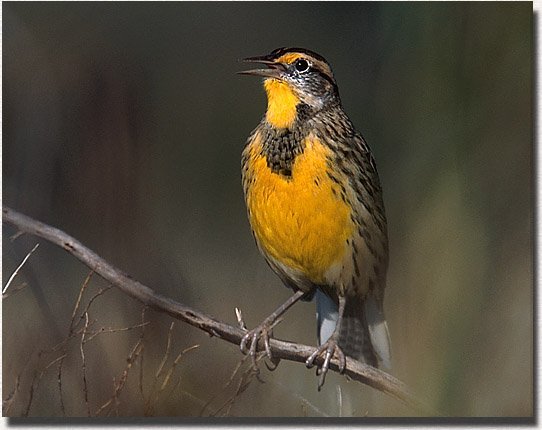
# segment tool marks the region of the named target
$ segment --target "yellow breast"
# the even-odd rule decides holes
[[[306,138],[304,152],[295,157],[291,177],[273,173],[267,165],[266,157],[261,152],[261,147],[258,136],[247,149],[247,175],[250,179],[246,185],[246,197],[250,220],[255,236],[261,247],[272,259],[291,269],[302,273],[314,283],[323,283],[325,274],[333,265],[340,264],[346,251],[346,240],[352,236],[353,224],[350,218],[351,211],[348,205],[341,197],[340,186],[329,178],[326,163],[331,154],[330,149],[312,137]]]

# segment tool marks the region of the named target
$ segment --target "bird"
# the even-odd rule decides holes
[[[267,109],[260,122],[248,137],[241,156],[241,177],[248,218],[257,247],[270,267],[294,294],[260,324],[245,334],[240,343],[241,351],[250,354],[255,368],[258,343],[262,340],[267,356],[273,361],[269,340],[273,328],[281,316],[296,302],[316,299],[316,321],[318,346],[305,361],[310,369],[317,361],[318,391],[323,387],[332,356],[339,360],[339,372],[344,373],[347,356],[374,367],[391,367],[391,343],[383,306],[387,267],[389,259],[387,225],[381,184],[371,149],[343,109],[336,80],[329,63],[319,53],[303,48],[281,47],[266,55],[244,58],[243,62],[263,64],[265,68],[237,72],[262,78],[267,98]]]

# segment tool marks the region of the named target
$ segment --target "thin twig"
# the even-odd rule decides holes
[[[166,350],[163,357],[161,362],[158,367],[157,371],[155,372],[155,376],[152,384],[148,400],[146,403],[145,416],[152,416],[154,406],[158,400],[159,393],[157,393],[156,386],[162,373],[163,368],[169,356],[172,342],[172,331],[174,326],[174,322],[172,322],[169,327],[167,341]]]
[[[233,382],[235,377],[241,368],[243,364],[249,356],[245,355],[239,361],[233,371],[228,381],[224,385],[219,392],[208,400],[203,406],[198,416],[203,416],[203,414],[210,404],[221,394],[226,391],[226,390]]]
[[[65,356],[66,358],[67,356],[68,341],[75,336],[74,329],[79,323],[81,321],[82,315],[79,321],[75,325],[75,318],[80,307],[82,298],[88,284],[92,276],[95,272],[95,268],[92,268],[91,272],[87,276],[81,288],[73,310],[67,336],[61,344],[63,349],[61,358],[58,363],[57,370],[57,384],[59,396],[61,412],[64,417],[65,415],[65,408],[62,387],[62,368]],[[82,355],[84,361],[84,352],[82,351]],[[87,399],[87,395],[85,391],[85,396]],[[87,305],[86,311],[88,311],[88,307]]]
[[[157,378],[161,375],[163,367],[165,364],[169,356],[172,340],[171,342],[172,331],[174,326],[174,322],[172,322],[169,329],[168,334],[166,350],[163,357],[162,361],[159,366],[156,372],[155,377]]]
[[[2,295],[2,300],[4,300],[12,296],[18,292],[24,289],[27,285],[27,283],[26,282],[22,282],[21,284],[15,287],[12,287],[8,293]]]
[[[95,268],[92,268],[91,272],[88,274],[81,288],[73,310],[69,328],[69,333],[72,333],[74,326],[75,317],[79,309],[83,295],[88,284],[91,278],[95,271]],[[81,321],[83,318],[84,312],[83,314],[80,318]]]
[[[23,231],[19,231],[17,232],[11,236],[10,237],[10,242],[15,242],[15,240],[16,240],[23,235],[24,235],[24,233]]]
[[[217,416],[221,411],[225,409],[224,416],[229,416],[236,399],[243,393],[250,384],[254,377],[258,375],[259,371],[250,364],[245,370],[241,376],[237,385],[235,392],[225,401],[223,405],[216,410],[211,416]]]
[[[112,329],[106,329],[102,327],[100,330],[94,331],[90,330],[86,330],[84,331],[85,335],[89,335],[88,336],[85,340],[85,344],[92,340],[97,336],[101,334],[110,333],[115,333],[127,331],[142,327],[146,325],[150,324],[150,322],[146,322],[146,323],[134,325],[134,326],[120,328]]]
[[[167,385],[175,368],[184,354],[201,346],[197,344],[187,348],[180,353],[178,355],[176,358],[168,371],[160,389],[160,391],[163,391]]]
[[[94,416],[100,415],[103,410],[109,406],[114,402],[118,407],[119,401],[119,397],[122,390],[127,380],[128,374],[136,359],[142,351],[143,347],[143,343],[140,337],[130,352],[127,360],[127,364],[120,378],[118,383],[114,383],[114,391],[111,397],[101,406],[94,412]]]
[[[77,323],[73,326],[73,320],[77,311],[79,307],[79,303],[81,298],[81,293],[76,306],[74,309],[74,313],[72,317],[72,324],[70,327],[71,330],[79,325],[82,320],[86,318],[86,314],[88,313],[91,306],[96,299],[104,294],[114,286],[110,285],[107,287],[99,290],[88,302],[84,310],[81,314]],[[90,279],[90,276],[94,273],[94,269],[86,279],[81,292],[82,293],[86,287]]]
[[[38,242],[33,248],[25,257],[16,269],[12,274],[8,280],[5,286],[2,291],[2,295],[4,295],[9,287],[11,283],[16,276],[19,272],[20,270],[29,258],[39,246]]]
[[[123,292],[131,296],[146,305],[216,336],[217,335],[222,339],[238,345],[246,332],[240,328],[226,324],[203,312],[175,301],[157,293],[150,288],[137,281],[100,257],[77,240],[60,230],[35,220],[8,208],[3,207],[3,222],[15,226],[20,230],[42,238],[64,249],[91,268],[95,268],[96,273],[119,288]],[[404,383],[390,375],[380,370],[347,357],[345,374],[354,380],[359,381],[403,402],[407,405],[423,413],[427,413],[427,409],[408,389]],[[269,344],[274,358],[295,361],[303,363],[314,351],[314,347],[270,338]],[[335,371],[339,371],[339,361],[334,357],[331,361],[329,369]],[[314,361],[316,365],[322,365],[324,360],[320,357]],[[258,349],[263,350],[263,341]]]
[[[35,369],[30,387],[29,397],[26,408],[23,412],[22,417],[27,417],[29,413],[33,401],[33,397],[35,389],[34,385],[37,375],[37,369]]]
[[[83,384],[83,390],[85,403],[87,410],[87,417],[91,416],[90,408],[88,398],[88,390],[86,374],[86,360],[84,350],[86,332],[89,325],[89,317],[88,312],[85,312],[85,327],[81,337],[80,347],[81,359],[82,378]]]
[[[40,369],[41,357],[57,350],[59,345],[57,345],[50,349],[40,350],[37,355],[37,363],[35,367],[30,387],[29,397],[27,405],[23,413],[23,416],[28,416],[34,397],[34,393],[37,391],[46,371],[55,363],[61,361],[65,358],[65,355],[55,358],[40,371],[38,370]]]
[[[139,387],[142,398],[145,403],[146,401],[143,386],[143,376],[144,372],[143,369],[143,365],[144,355],[140,355],[140,364],[139,369],[140,367],[139,378]],[[145,312],[147,308],[148,307],[144,306],[142,307],[141,320],[141,333],[140,338],[142,342],[144,342],[145,334],[145,325],[146,327],[147,323],[145,320]]]
[[[17,393],[19,392],[20,384],[20,375],[17,375],[14,388],[6,397],[3,401],[3,416],[8,416],[9,412],[9,411]]]
[[[236,307],[235,310],[236,316],[238,323],[239,327],[243,330],[247,330],[247,327],[244,320],[241,309]]]
[[[165,373],[165,377],[158,391],[154,393],[154,382],[153,384],[153,391],[149,397],[149,403],[147,406],[145,414],[147,416],[151,416],[153,412],[154,407],[158,401],[162,393],[163,393],[170,381],[174,371],[177,365],[184,354],[199,347],[201,345],[194,345],[187,348],[177,355],[176,359],[173,362],[167,371],[161,371],[157,373],[155,381],[156,383],[158,381],[158,377]],[[179,385],[180,387],[181,379],[180,375],[175,385],[169,393],[170,396]],[[151,401],[153,396],[154,396],[154,401]],[[164,364],[163,362],[161,366]]]

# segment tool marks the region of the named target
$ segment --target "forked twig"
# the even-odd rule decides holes
[[[61,344],[63,349],[62,354],[57,367],[57,384],[62,415],[65,416],[65,408],[62,387],[62,368],[64,359],[67,355],[68,341],[75,336],[74,330],[84,316],[82,315],[79,321],[75,325],[75,319],[81,304],[82,297],[91,278],[95,271],[93,267],[91,271],[87,276],[81,288],[73,310],[67,336]],[[82,377],[85,383],[84,387],[85,389],[85,397],[87,400],[87,410],[88,408],[88,399],[86,389],[86,378]],[[83,366],[84,364],[84,353],[81,345],[81,352],[83,360]],[[86,311],[88,311],[88,307],[87,305]],[[84,373],[84,366],[83,371]]]

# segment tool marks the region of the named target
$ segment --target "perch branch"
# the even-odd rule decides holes
[[[71,254],[106,280],[117,286],[120,290],[144,304],[158,311],[166,313],[172,317],[205,331],[211,335],[238,345],[246,332],[242,329],[222,322],[203,312],[175,301],[165,296],[159,294],[109,263],[74,238],[62,231],[3,206],[3,223],[9,224],[17,228],[21,231],[44,239],[62,248]],[[347,357],[346,375],[403,402],[408,406],[422,413],[428,409],[411,393],[403,382],[382,371]],[[270,345],[273,356],[279,359],[294,361],[305,363],[306,358],[314,351],[314,347],[270,338]],[[339,361],[333,358],[330,365],[330,370],[338,371]],[[315,363],[321,365],[323,360],[321,358]]]

